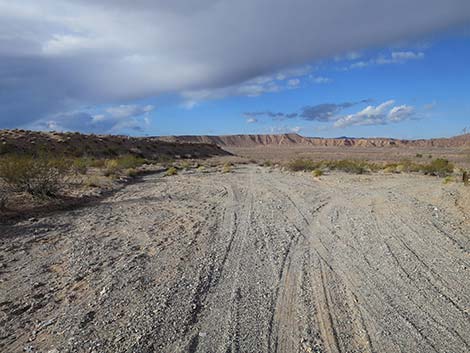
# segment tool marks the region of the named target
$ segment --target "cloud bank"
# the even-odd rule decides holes
[[[261,83],[252,80],[320,59],[397,40],[408,39],[470,21],[470,2],[466,0],[332,0],[327,2],[316,0],[237,0],[176,0],[172,1],[78,0],[0,0],[0,127],[11,127],[29,123],[88,105],[103,104],[117,105],[134,100],[165,93],[182,94],[189,104],[196,104],[198,99],[218,97],[231,94],[254,95],[279,90],[277,82]],[[402,53],[391,60],[403,60],[410,54]],[[296,87],[298,83],[293,76],[288,86]]]
[[[343,128],[351,126],[384,125],[392,123],[396,123],[410,119],[416,118],[416,111],[414,107],[407,105],[395,105],[395,100],[389,100],[376,106],[370,105],[355,113],[347,115],[340,115],[342,111],[360,104],[372,102],[371,98],[356,102],[332,103],[326,103],[310,106],[303,107],[299,113],[289,113],[264,111],[260,112],[247,112],[243,115],[248,119],[252,119],[251,123],[258,122],[257,117],[267,117],[276,120],[282,120],[296,118],[323,123],[332,123],[332,128]]]

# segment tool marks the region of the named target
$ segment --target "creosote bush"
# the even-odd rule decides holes
[[[315,177],[319,177],[323,175],[323,171],[319,169],[316,169],[312,171],[312,176]]]
[[[177,175],[178,173],[176,168],[172,166],[168,168],[165,174],[166,176],[170,176]]]
[[[5,184],[13,191],[20,192],[26,192],[36,198],[40,199],[56,197],[64,186],[64,179],[70,170],[70,162],[62,158],[55,158],[44,155],[35,157],[29,156],[10,155],[0,158],[0,177]]]
[[[422,171],[426,174],[438,176],[440,177],[444,177],[448,175],[453,173],[454,169],[454,165],[447,160],[439,158],[434,160],[428,165],[425,165]]]

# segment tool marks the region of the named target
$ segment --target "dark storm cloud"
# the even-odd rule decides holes
[[[123,102],[165,93],[180,93],[186,96],[200,96],[211,97],[236,92],[251,95],[255,92],[275,92],[278,88],[275,84],[265,88],[246,84],[242,90],[227,89],[273,73],[347,51],[404,39],[408,39],[470,21],[470,2],[466,0],[334,0],[330,1],[296,0],[241,0],[237,1],[223,0],[130,1],[118,0],[24,0],[20,1],[0,0],[0,128],[30,123],[61,112],[75,111],[82,106]],[[313,116],[326,117],[318,109]],[[311,117],[310,111],[305,111],[304,118]]]

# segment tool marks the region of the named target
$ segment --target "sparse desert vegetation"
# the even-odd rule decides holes
[[[463,261],[461,250],[468,248],[466,235],[470,228],[470,220],[465,216],[470,208],[467,169],[444,158],[428,159],[414,155],[398,161],[386,161],[346,158],[316,160],[305,157],[290,160],[225,156],[197,160],[165,155],[152,160],[132,151],[121,154],[111,149],[102,156],[46,154],[40,149],[32,155],[10,151],[0,156],[0,190],[0,212],[7,222],[0,230],[10,240],[0,243],[0,252],[7,285],[16,287],[3,303],[7,316],[6,330],[0,337],[1,348],[21,342],[22,347],[33,341],[37,348],[54,346],[66,349],[69,343],[60,336],[40,340],[36,339],[37,322],[50,322],[51,329],[59,329],[78,340],[89,338],[90,327],[104,335],[126,326],[134,317],[130,313],[139,313],[140,332],[147,335],[163,351],[180,351],[192,341],[192,331],[210,334],[210,343],[198,343],[202,350],[220,344],[212,323],[217,318],[207,306],[224,312],[235,306],[240,311],[255,311],[257,320],[282,325],[298,329],[310,325],[312,306],[325,307],[323,303],[330,303],[327,312],[319,311],[314,320],[328,320],[331,311],[348,327],[334,323],[341,344],[358,352],[363,326],[387,325],[385,329],[403,334],[408,326],[399,320],[382,323],[382,317],[398,306],[409,313],[414,325],[419,325],[428,297],[438,298],[443,287],[459,306],[465,295],[462,285],[467,278],[450,263],[436,267],[433,262],[443,251]],[[138,351],[145,351],[148,343],[135,343],[127,332],[117,347],[113,340],[94,340],[106,351],[119,351],[122,343]],[[406,302],[416,289],[400,272],[404,267],[426,293],[425,299],[418,297],[420,309],[416,311]],[[356,311],[342,310],[366,299],[377,313],[361,320]],[[54,283],[70,277],[71,281],[52,287],[50,297],[46,292],[47,286],[30,284],[31,274],[24,271],[29,268],[40,269],[33,274],[35,283]],[[86,200],[98,200],[80,208],[64,208],[62,202],[74,197]],[[248,331],[259,330],[259,335],[269,337],[269,332],[252,325],[250,314],[238,319]],[[430,281],[435,284],[450,273],[457,279],[444,287],[426,286]],[[441,322],[429,329],[441,330],[442,325],[455,327],[455,317],[443,316]],[[443,346],[458,347],[458,336],[450,336]],[[285,307],[291,307],[301,313],[293,323]],[[377,288],[387,288],[383,297],[368,295]],[[70,307],[72,299],[74,316],[56,315]],[[39,304],[38,310],[16,311],[28,307],[30,302]],[[389,250],[398,259],[407,258],[409,262],[390,261]],[[312,302],[291,301],[293,293]],[[266,293],[280,293],[275,300],[266,300]],[[60,214],[44,212],[59,204]],[[163,321],[156,332],[154,313]],[[352,278],[360,280],[362,285],[349,287]],[[24,250],[32,255],[28,258],[15,256]],[[456,308],[442,299],[439,307]],[[234,292],[236,299],[227,301],[224,295]],[[372,275],[369,263],[379,267]],[[175,323],[184,330],[171,331]],[[137,176],[141,176],[138,183],[128,183]],[[439,247],[428,246],[434,238]],[[10,340],[19,331],[21,339]],[[143,296],[137,300],[127,301],[132,296]],[[436,315],[432,305],[426,312]],[[80,327],[77,331],[67,331],[69,327]],[[229,319],[226,323],[229,328],[235,324]],[[210,293],[197,288],[213,288]],[[174,305],[160,306],[171,300]],[[268,279],[262,287],[259,279]],[[42,332],[52,332],[47,325]],[[394,288],[387,287],[392,279]],[[350,291],[346,300],[344,290]],[[55,301],[57,297],[70,299]]]
[[[322,161],[317,162],[307,159],[297,159],[286,164],[287,169],[291,171],[304,171],[311,172],[316,170],[325,171],[340,171],[348,173],[359,174],[382,171],[386,173],[407,173],[420,172],[427,175],[431,175],[441,177],[445,177],[454,173],[455,167],[452,163],[445,159],[437,159],[425,164],[416,163],[409,160],[405,160],[398,163],[374,163],[366,161],[356,160],[344,160]]]

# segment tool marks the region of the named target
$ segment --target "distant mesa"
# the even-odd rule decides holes
[[[274,134],[220,135],[206,135],[160,136],[156,138],[162,141],[171,142],[200,143],[204,143],[215,144],[221,147],[244,148],[248,148],[262,146],[336,146],[359,147],[470,147],[470,133],[449,138],[421,139],[412,140],[388,138],[357,138],[344,136],[335,138],[305,137],[295,133],[288,133],[286,134]]]

